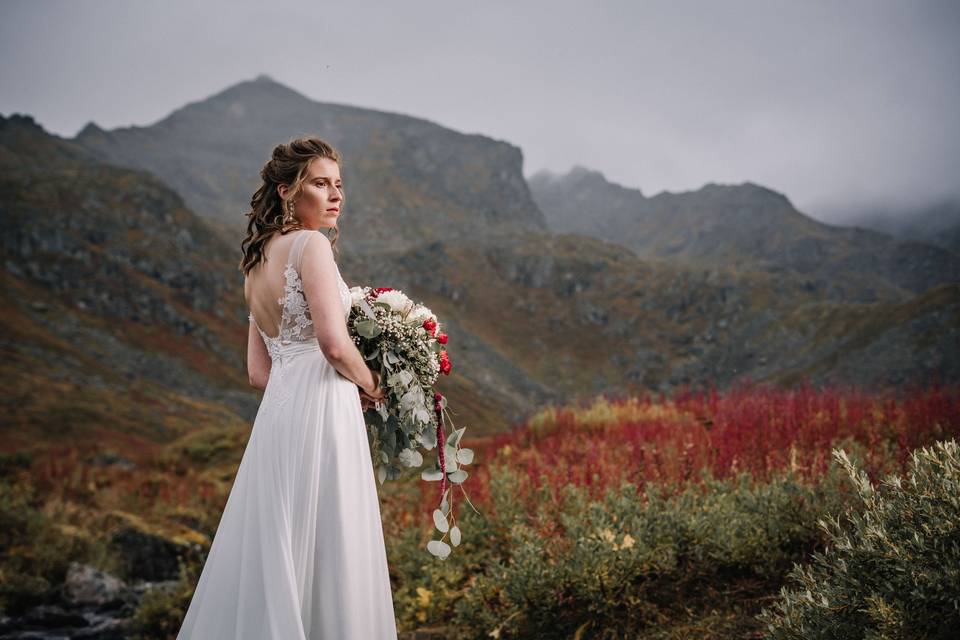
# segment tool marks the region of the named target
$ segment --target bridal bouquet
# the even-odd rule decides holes
[[[427,550],[442,559],[449,555],[451,548],[443,539],[448,533],[453,546],[460,545],[461,533],[451,508],[450,491],[453,485],[461,485],[469,476],[463,467],[473,462],[473,451],[459,446],[465,428],[454,429],[448,438],[443,428],[447,399],[433,388],[441,374],[448,375],[453,367],[445,348],[448,340],[433,312],[425,306],[413,302],[401,291],[390,288],[354,287],[350,289],[352,302],[347,329],[370,368],[380,371],[386,399],[375,409],[366,412],[372,453],[379,482],[400,478],[403,468],[421,467],[423,460],[419,447],[429,451],[437,447],[437,464],[422,471],[421,478],[426,481],[440,481],[440,507],[433,512],[434,525],[444,536],[439,540],[430,540]]]

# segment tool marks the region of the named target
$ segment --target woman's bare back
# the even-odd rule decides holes
[[[283,297],[288,294],[287,281],[289,274],[298,274],[304,245],[307,238],[303,238],[294,248],[295,240],[302,234],[310,234],[310,230],[284,234],[277,234],[270,238],[264,247],[265,260],[256,265],[246,276],[244,288],[244,293],[247,305],[259,329],[272,338],[278,337],[283,309]],[[296,247],[298,255],[291,255]],[[292,266],[292,272],[287,270]]]

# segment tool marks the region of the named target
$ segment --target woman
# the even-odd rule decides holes
[[[261,172],[263,183],[254,195],[240,269],[245,273],[245,297],[250,309],[247,363],[250,383],[265,391],[228,500],[177,639],[213,640],[222,639],[396,639],[395,620],[378,498],[362,410],[383,398],[378,372],[370,371],[346,330],[351,295],[333,258],[343,200],[339,155],[326,141],[303,137],[278,146]],[[330,241],[322,231],[334,231]]]

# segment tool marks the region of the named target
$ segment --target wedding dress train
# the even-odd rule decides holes
[[[396,640],[397,635],[378,496],[357,385],[338,374],[319,349],[300,281],[300,260],[305,243],[314,231],[297,231],[285,267],[279,336],[270,337],[257,325],[272,360],[270,376],[226,505],[177,640]],[[350,292],[337,270],[345,320],[350,310]]]

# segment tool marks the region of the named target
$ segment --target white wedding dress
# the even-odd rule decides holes
[[[314,231],[297,231],[285,267],[279,333],[274,339],[257,326],[272,360],[270,376],[226,505],[177,640],[396,640],[397,636],[377,488],[357,386],[334,369],[319,348],[301,285],[299,264],[305,242]],[[350,292],[337,270],[345,321],[350,309]]]

